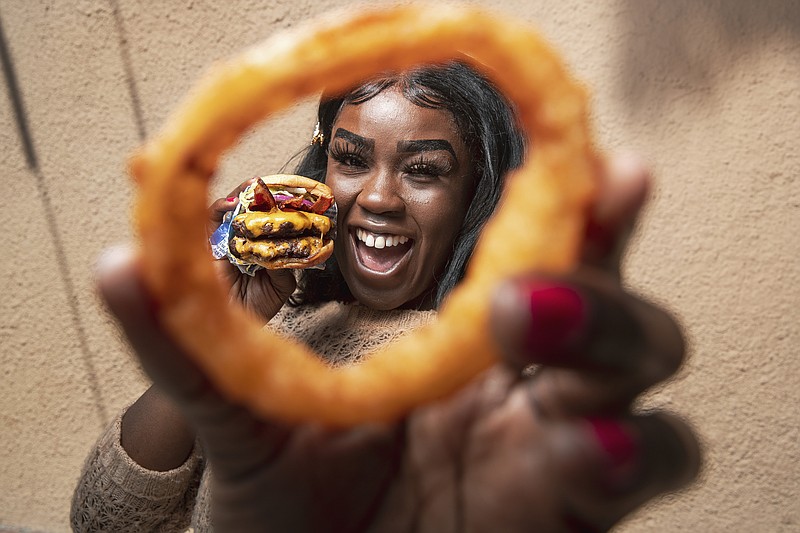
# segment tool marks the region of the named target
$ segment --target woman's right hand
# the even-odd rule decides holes
[[[252,312],[266,323],[279,311],[294,291],[296,286],[296,281],[291,271],[287,269],[277,270],[259,269],[253,277],[242,272],[225,258],[214,263],[219,276],[230,286],[230,299],[236,301]],[[221,224],[226,213],[234,210],[239,202],[239,194],[257,178],[251,178],[241,184],[228,194],[226,198],[220,198],[213,202],[209,209],[209,235]]]

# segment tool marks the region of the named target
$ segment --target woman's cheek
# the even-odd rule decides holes
[[[329,177],[326,181],[328,186],[332,189],[340,218],[342,220],[342,213],[348,211],[358,193],[358,188],[354,186],[356,180],[351,180],[343,179],[335,174],[329,174]]]

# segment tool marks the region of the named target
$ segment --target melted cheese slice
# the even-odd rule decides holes
[[[236,216],[233,223],[236,232],[250,239],[257,239],[263,237],[285,237],[296,236],[308,232],[318,235],[323,235],[329,232],[331,228],[331,222],[329,218],[319,214],[296,211],[275,211],[266,212],[252,212],[242,213]]]

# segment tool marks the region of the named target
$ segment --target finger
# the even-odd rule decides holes
[[[252,184],[257,180],[259,176],[253,176],[240,184],[230,192],[227,196],[230,197],[238,197],[241,192]]]
[[[700,443],[692,428],[684,421],[670,414],[654,413],[648,415],[619,418],[597,418],[563,422],[550,433],[549,445],[552,451],[552,462],[557,466],[564,484],[563,519],[567,524],[580,531],[606,531],[622,518],[656,496],[684,488],[696,479],[701,469],[702,456]]]
[[[170,337],[158,321],[154,301],[149,295],[142,281],[136,255],[131,248],[117,248],[104,253],[97,265],[97,282],[100,293],[111,312],[116,318],[144,368],[157,384],[177,402],[208,445],[208,453],[215,458],[226,474],[231,475],[244,471],[254,462],[267,460],[281,445],[287,434],[287,428],[255,419],[247,410],[226,401],[202,372]]]
[[[210,227],[214,229],[220,224],[222,223],[225,213],[234,210],[239,201],[238,196],[235,195],[215,200],[209,207],[209,215]]]
[[[214,227],[210,230],[212,231],[221,223],[226,212],[232,211],[238,203],[240,193],[257,179],[257,177],[253,177],[240,184],[229,193],[225,198],[221,198],[214,201],[209,208],[209,219]]]
[[[567,279],[531,278],[509,281],[498,290],[492,304],[491,326],[507,365],[518,372],[532,365],[543,365],[537,371],[530,388],[531,400],[544,416],[580,416],[624,407],[644,390],[674,374],[683,362],[685,349],[682,333],[674,319],[664,311],[623,291],[608,275],[589,275],[585,272]]]
[[[106,252],[99,260],[96,268],[98,289],[107,306],[116,319],[144,369],[153,380],[191,415],[213,418],[226,403],[201,370],[163,328],[158,319],[157,305],[146,289],[142,280],[137,257],[131,248],[116,248]]]
[[[586,264],[603,268],[610,272],[618,273],[623,253],[636,222],[637,216],[644,205],[650,188],[652,179],[649,170],[642,160],[631,154],[624,154],[613,157],[607,161],[601,175],[601,181],[597,196],[588,220],[581,260]]]
[[[119,247],[106,251],[100,258],[96,266],[97,285],[101,296],[109,309],[116,319],[147,373],[158,383],[173,396],[185,399],[192,397],[207,387],[207,381],[197,366],[190,361],[176,344],[166,333],[156,319],[156,302],[147,292],[142,281],[136,255],[131,247]]]

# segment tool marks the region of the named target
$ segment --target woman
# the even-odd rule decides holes
[[[339,215],[335,259],[323,270],[305,270],[300,281],[301,292],[293,296],[292,303],[359,302],[359,306],[330,304],[317,314],[317,308],[284,308],[278,322],[334,362],[351,362],[394,335],[398,321],[409,328],[432,319],[434,310],[462,276],[480,230],[499,201],[503,176],[523,161],[524,143],[509,105],[490,83],[459,62],[433,69],[421,69],[372,81],[343,96],[324,98],[319,108],[317,141],[311,145],[295,172],[326,182],[335,192]],[[262,271],[254,278],[242,274],[224,260],[217,265],[230,280],[235,295],[245,295],[245,303],[267,322],[275,315],[295,288],[292,273]],[[250,179],[211,206],[213,223],[219,225],[225,213],[234,208],[240,191],[250,183]],[[341,322],[372,328],[346,345],[339,344]],[[372,312],[414,308],[428,313],[376,313]],[[332,330],[326,333],[315,316],[322,314]],[[375,321],[387,327],[380,335],[375,336]]]
[[[697,473],[697,445],[687,427],[668,415],[633,416],[627,407],[642,390],[669,376],[681,363],[683,346],[677,325],[662,311],[621,290],[618,277],[619,242],[642,203],[647,179],[637,166],[612,171],[593,215],[583,268],[566,279],[511,279],[493,299],[494,332],[504,348],[505,362],[453,397],[416,410],[400,423],[331,431],[312,425],[289,427],[253,417],[245,408],[227,403],[152,319],[132,256],[121,257],[101,271],[100,288],[156,385],[131,406],[103,438],[88,463],[73,503],[73,526],[79,530],[169,530],[186,525],[190,508],[195,530],[208,529],[213,505],[215,529],[241,531],[450,531],[463,529],[496,531],[604,529],[657,493],[684,485]],[[433,317],[434,310],[462,275],[477,235],[499,198],[502,177],[521,160],[523,147],[509,107],[485,80],[461,64],[451,64],[373,81],[340,98],[324,100],[319,109],[320,135],[297,171],[324,180],[333,188],[339,209],[335,260],[325,272],[307,271],[300,281],[299,305],[284,305],[296,287],[289,272],[263,272],[254,278],[243,277],[223,261],[217,264],[231,282],[232,295],[277,327],[309,343],[334,363],[347,363]],[[233,208],[242,187],[212,205],[214,219]],[[532,379],[522,379],[522,371],[534,363],[549,364]]]

